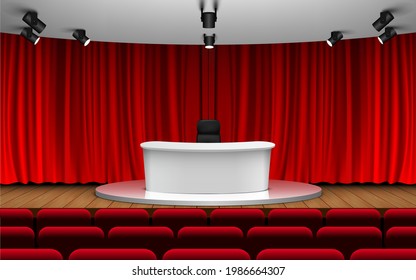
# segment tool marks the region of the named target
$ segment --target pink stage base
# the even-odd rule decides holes
[[[103,185],[96,188],[96,195],[101,198],[118,201],[134,203],[170,205],[201,206],[249,205],[270,204],[291,202],[312,199],[320,196],[322,192],[321,188],[317,186],[309,184],[291,181],[273,180],[269,180],[269,189],[265,191],[259,192],[224,194],[198,194],[168,193],[152,192],[146,191],[145,184],[145,180],[138,180],[134,181],[126,181]]]

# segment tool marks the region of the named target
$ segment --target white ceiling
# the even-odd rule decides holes
[[[216,34],[216,44],[251,44],[323,41],[329,38],[331,31],[343,31],[344,39],[374,37],[380,34],[371,26],[382,10],[390,10],[396,18],[388,25],[396,28],[398,34],[416,32],[416,0],[256,0],[250,1],[236,0],[63,0],[1,0],[1,32],[19,34],[26,25],[22,20],[23,15],[30,10],[38,11],[38,17],[48,25],[40,36],[45,37],[72,39],[72,32],[76,29],[85,29],[92,41],[168,44],[188,44],[192,45],[203,44],[203,34]],[[200,19],[200,4],[204,4],[204,11],[214,11],[214,1],[218,3],[218,18],[215,29],[203,29]]]

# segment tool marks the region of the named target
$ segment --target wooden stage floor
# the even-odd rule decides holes
[[[0,186],[0,208],[28,208],[34,210],[44,208],[85,208],[89,209],[108,208],[173,208],[193,208],[188,206],[173,206],[117,202],[100,198],[95,195],[95,188],[99,185],[61,185],[57,184],[25,185],[14,184]],[[264,210],[275,208],[315,208],[325,210],[333,208],[376,208],[382,210],[390,208],[416,208],[416,185],[319,185],[323,191],[322,196],[318,198],[297,202],[261,205],[243,206],[232,206],[233,208],[237,207],[250,208],[264,208]],[[227,206],[212,207],[204,206],[199,207],[200,208],[208,209],[213,208],[227,208]]]

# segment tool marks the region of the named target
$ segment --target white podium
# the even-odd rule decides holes
[[[274,143],[261,141],[220,143],[194,143],[172,142],[153,141],[141,143],[143,150],[144,158],[146,191],[151,192],[178,194],[232,194],[257,192],[268,190],[270,159],[271,149],[275,147]]]

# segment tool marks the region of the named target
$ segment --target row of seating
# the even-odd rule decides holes
[[[87,209],[40,209],[35,218],[29,209],[0,209],[0,226],[27,226],[38,231],[47,226],[98,226],[106,233],[115,226],[167,226],[177,233],[179,229],[185,226],[237,226],[245,233],[251,228],[257,226],[306,226],[315,233],[323,226],[372,226],[386,231],[392,227],[399,226],[416,226],[416,209],[388,209],[382,217],[379,211],[375,209],[329,209],[324,219],[319,209],[272,209],[267,216],[259,209],[238,209],[214,209],[209,217],[203,209],[156,209],[151,217],[145,209],[98,209],[93,218]]]
[[[343,254],[339,251],[335,249],[266,249],[259,252],[255,259],[260,260],[344,260]],[[69,260],[157,260],[156,254],[147,249],[107,249],[78,249],[72,252],[69,256]],[[251,258],[247,252],[241,249],[170,249],[162,257],[163,260],[250,260]],[[350,260],[416,260],[416,249],[358,249],[352,253]],[[0,259],[7,260],[62,260],[63,258],[59,252],[53,249],[44,249],[0,249]]]
[[[353,251],[362,248],[416,248],[416,227],[394,227],[388,230],[383,244],[382,234],[381,230],[375,227],[320,227],[315,237],[308,227],[252,227],[245,236],[239,227],[218,227],[214,226],[186,227],[180,229],[176,238],[171,228],[165,227],[151,226],[133,227],[115,227],[111,229],[106,237],[102,229],[94,226],[87,227],[46,227],[41,230],[36,240],[34,231],[27,227],[0,227],[0,239],[2,248],[49,248],[58,250],[67,259],[71,252],[80,248],[143,248],[152,250],[160,259],[167,250],[175,248],[237,248],[246,250],[254,258],[262,250],[268,248],[332,248],[341,251],[345,258],[349,258]]]

